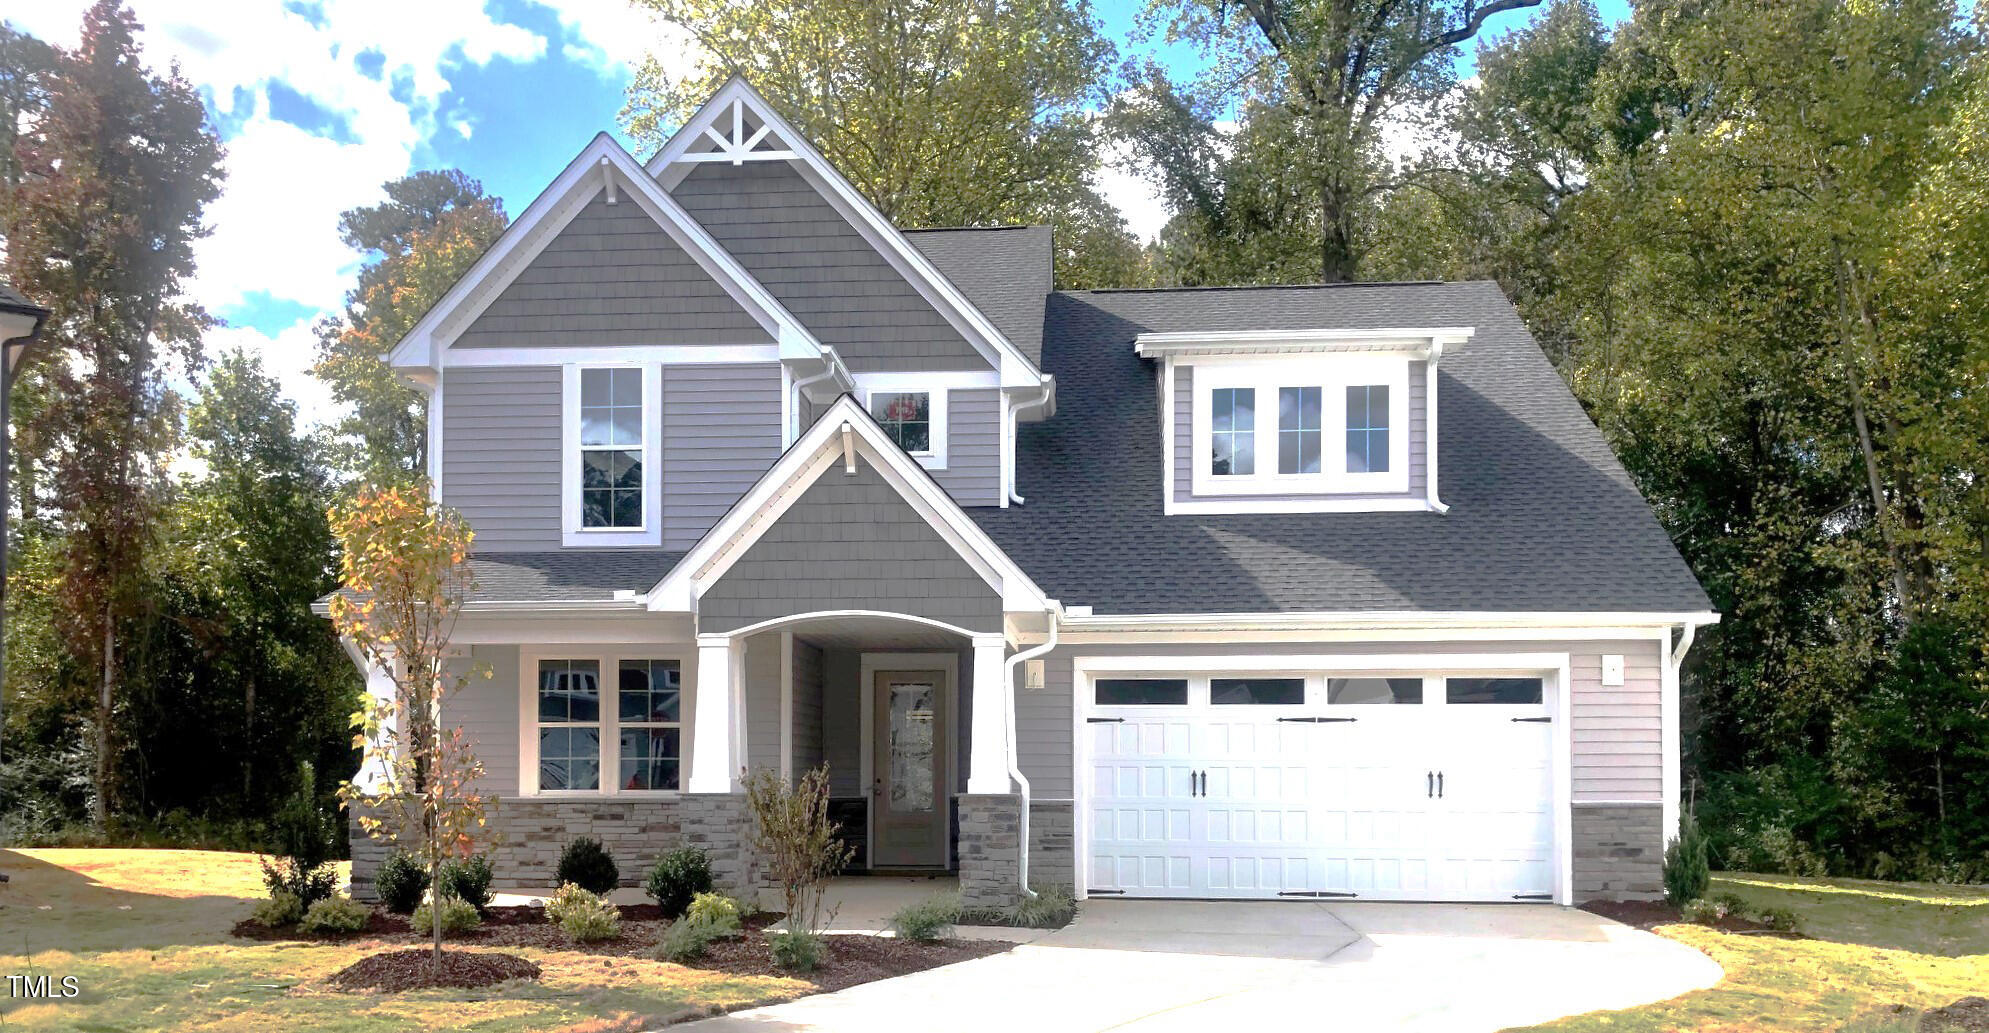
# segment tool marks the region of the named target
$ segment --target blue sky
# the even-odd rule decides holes
[[[145,30],[146,60],[157,67],[174,60],[202,91],[229,150],[225,194],[208,210],[212,233],[201,245],[193,294],[230,324],[210,339],[210,350],[238,347],[260,353],[308,421],[334,414],[322,387],[306,372],[314,357],[310,325],[337,307],[362,257],[337,241],[338,212],[379,199],[379,184],[418,168],[457,167],[480,179],[514,217],[598,130],[613,131],[635,63],[648,52],[681,66],[691,53],[681,34],[655,24],[623,0],[209,0],[130,0]],[[1176,73],[1191,71],[1200,59],[1191,47],[1135,38],[1143,0],[1094,0],[1097,14],[1124,54],[1154,53]],[[5,17],[17,27],[60,44],[73,46],[86,0],[41,0]],[[1100,186],[1138,231],[1151,231],[1165,214],[1139,178],[1109,169],[1101,171]],[[1533,15],[1529,11],[1495,18],[1490,31],[1505,32]],[[1600,0],[1607,20],[1626,17],[1628,0]],[[1466,53],[1459,72],[1468,76],[1473,59]]]

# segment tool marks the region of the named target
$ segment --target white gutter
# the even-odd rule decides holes
[[[1020,770],[1015,695],[1015,671],[1020,664],[1043,655],[1054,649],[1058,642],[1059,608],[1054,599],[1046,610],[1047,638],[1044,643],[1013,655],[1005,661],[1004,676],[1010,690],[1006,724],[1006,759],[1009,777],[1018,785],[1020,797],[1018,879],[1024,897],[1033,898],[1038,895],[1029,887],[1028,873],[1030,846],[1029,816],[1032,796],[1031,783]]]
[[[1693,645],[1698,624],[1688,621],[1683,624],[1681,638],[1671,654],[1670,661],[1675,668],[1681,665],[1686,655]]]
[[[1074,630],[1159,628],[1164,629],[1235,628],[1245,630],[1288,628],[1338,628],[1373,629],[1510,627],[1514,628],[1663,627],[1684,624],[1710,625],[1720,621],[1718,612],[1414,611],[1315,611],[1301,612],[1068,615],[1064,619]]]
[[[822,372],[794,382],[792,388],[797,399],[806,401],[805,389],[818,382],[842,374],[838,379],[852,392],[856,386],[854,380],[837,353],[826,345],[821,347],[819,356],[824,364]],[[795,426],[791,428],[794,436],[798,440],[801,430],[797,411]]]
[[[1019,442],[1015,441],[1019,427],[1019,414],[1024,409],[1045,406],[1054,395],[1054,378],[1045,376],[1038,395],[1033,401],[1015,403],[1008,406],[1005,432],[1010,440],[1008,480],[1008,500],[1020,506],[1026,501],[1018,494]]]

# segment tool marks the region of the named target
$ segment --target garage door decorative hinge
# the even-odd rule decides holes
[[[1551,901],[1553,898],[1551,893],[1530,893],[1526,894],[1514,894],[1512,899],[1516,900],[1531,901]]]
[[[1514,717],[1510,720],[1515,723],[1551,723],[1552,717]]]
[[[1119,717],[1087,717],[1087,723],[1123,723],[1126,719]]]
[[[1352,723],[1357,722],[1358,718],[1348,717],[1282,717],[1277,719],[1279,722],[1296,723]]]
[[[1088,889],[1086,894],[1091,896],[1106,895],[1123,895],[1127,892],[1122,889]]]
[[[1279,891],[1279,897],[1324,898],[1356,898],[1358,894],[1351,892],[1321,891]]]

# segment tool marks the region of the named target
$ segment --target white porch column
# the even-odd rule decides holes
[[[397,690],[385,665],[370,663],[364,654],[351,640],[342,638],[341,644],[364,678],[366,692],[372,700],[391,704],[395,699]],[[354,779],[355,783],[365,791],[373,791],[386,776],[386,758],[376,755],[362,761],[362,766]],[[400,720],[399,711],[389,711],[379,731],[380,740],[390,738],[397,728]]]
[[[1005,794],[1011,791],[1007,770],[1007,729],[1013,707],[1013,688],[1005,677],[1005,638],[999,634],[973,635],[974,658],[971,727],[967,790],[968,794]]]
[[[700,636],[698,640],[698,665],[694,687],[691,768],[686,791],[692,793],[735,793],[739,760],[737,727],[743,716],[736,707],[742,667],[740,643],[725,636]]]

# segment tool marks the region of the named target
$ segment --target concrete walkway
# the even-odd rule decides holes
[[[1489,1031],[1595,1010],[1632,1007],[1714,984],[1722,972],[1710,959],[1689,947],[1576,910],[1542,906],[1351,903],[1232,903],[1093,900],[1070,927],[1040,937],[1007,953],[683,1026],[686,1033],[761,1033],[809,1030],[833,1033],[927,1033],[934,1030],[997,1033],[1174,1033],[1305,1027],[1348,1030]]]

